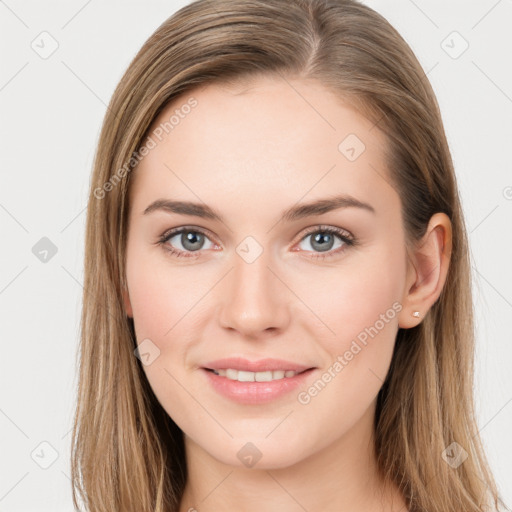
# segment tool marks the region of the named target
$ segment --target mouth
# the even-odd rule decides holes
[[[225,399],[243,405],[262,405],[279,400],[284,400],[288,403],[294,399],[292,391],[307,387],[314,378],[312,375],[316,373],[316,368],[308,368],[300,371],[283,369],[259,371],[255,372],[233,368],[203,368],[202,373],[206,377],[205,384]]]

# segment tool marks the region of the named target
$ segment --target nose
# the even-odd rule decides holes
[[[256,260],[250,263],[237,255],[234,258],[234,267],[224,281],[224,285],[219,291],[221,299],[221,309],[219,313],[219,320],[223,328],[234,330],[243,336],[249,338],[256,338],[269,333],[286,329],[290,319],[290,297],[293,295],[286,285],[278,276],[264,251]]]

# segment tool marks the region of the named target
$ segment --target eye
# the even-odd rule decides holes
[[[161,245],[174,256],[179,257],[190,257],[195,258],[199,256],[201,249],[206,249],[211,248],[216,245],[211,242],[206,232],[198,228],[182,227],[165,232],[156,242]],[[313,251],[306,250],[306,252],[311,252],[320,251],[311,257],[323,259],[333,257],[338,254],[345,251],[347,247],[356,245],[357,241],[352,235],[343,229],[325,226],[316,226],[308,231],[301,239],[300,243],[315,235],[310,242]],[[336,250],[332,250],[336,238],[341,241]],[[175,244],[182,246],[177,248],[170,242],[176,238]],[[205,239],[211,243],[210,247],[205,247]]]
[[[309,238],[312,240],[308,243],[313,247],[313,251],[321,251],[311,256],[314,258],[318,258],[323,259],[333,257],[338,254],[345,251],[347,247],[356,245],[356,239],[346,231],[338,228],[323,226],[317,226],[308,231],[308,233],[301,239],[301,243]],[[332,251],[332,249],[335,243],[335,238],[341,241],[336,250]]]
[[[180,228],[165,232],[157,242],[172,254],[178,257],[196,257],[195,253],[205,248],[204,245],[205,240],[209,240],[209,239],[204,231],[194,228]],[[176,237],[178,243],[182,247],[175,248],[169,243]]]

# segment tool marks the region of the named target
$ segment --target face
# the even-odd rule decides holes
[[[244,87],[209,85],[176,100],[164,110],[154,124],[151,148],[132,175],[128,240],[126,312],[134,319],[137,341],[145,355],[144,372],[161,405],[186,435],[186,440],[220,462],[236,466],[247,465],[248,456],[259,457],[259,468],[286,467],[349,440],[364,442],[374,414],[375,401],[391,362],[406,279],[407,265],[400,199],[384,165],[385,136],[348,104],[315,82],[261,78]],[[162,129],[178,108],[173,129]],[[235,358],[228,362],[214,363],[223,358]],[[303,207],[323,200],[315,207]]]

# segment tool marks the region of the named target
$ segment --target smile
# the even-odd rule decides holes
[[[220,369],[216,370],[210,370],[217,375],[232,380],[236,380],[240,382],[268,382],[285,378],[290,378],[300,373],[292,370],[280,370],[256,372],[246,371],[241,371],[234,369]]]

